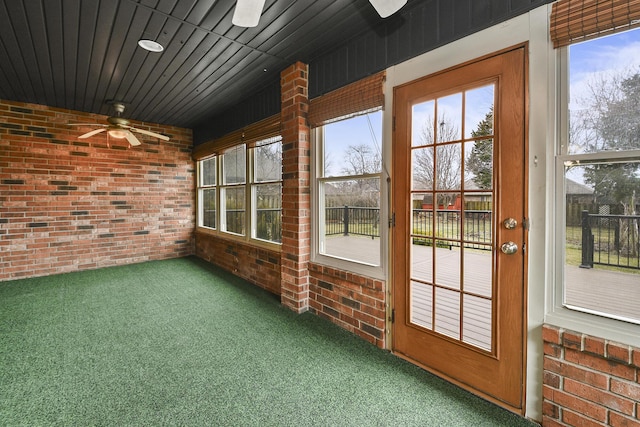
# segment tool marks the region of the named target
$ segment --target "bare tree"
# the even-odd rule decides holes
[[[434,130],[434,121],[432,117],[425,121],[418,136],[419,140],[418,144],[424,148],[414,148],[413,165],[413,187],[417,190],[453,190],[461,188],[461,165],[462,155],[460,143],[448,143],[459,139],[459,132],[457,127],[443,115],[438,118],[438,130]]]

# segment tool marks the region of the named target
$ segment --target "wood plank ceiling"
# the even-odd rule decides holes
[[[298,59],[306,62],[353,37],[380,24],[382,20],[367,0],[267,0],[258,27],[249,29],[234,26],[231,21],[236,0],[0,0],[0,99],[19,101],[102,114],[112,114],[108,100],[119,100],[127,105],[125,116],[132,119],[191,128],[224,111],[276,79],[282,70]],[[138,47],[137,41],[142,38],[156,40],[166,48],[162,53],[150,53]]]

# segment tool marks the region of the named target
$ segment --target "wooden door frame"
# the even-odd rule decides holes
[[[529,124],[528,57],[528,43],[526,42],[485,55],[413,80],[394,87],[393,112],[393,146],[396,146],[396,101],[395,94],[397,89],[406,86],[450,72],[469,65],[519,49],[523,49],[523,106],[522,110],[523,154],[523,211],[525,218],[529,210],[528,201],[528,145]],[[521,374],[520,405],[513,406],[480,391],[454,378],[449,377],[402,354],[395,351],[394,344],[394,327],[391,323],[393,316],[389,315],[389,348],[395,354],[465,389],[511,411],[524,415],[526,404],[527,362],[528,280],[528,254],[526,251],[523,257],[522,322]],[[396,212],[396,196],[390,187],[393,213],[397,213],[395,219],[396,223],[392,230],[389,241],[391,245],[390,281],[391,285],[389,289],[390,311],[396,306],[394,299],[394,285],[398,265],[393,262],[394,255],[397,251],[397,232],[405,232],[407,226],[403,212]],[[523,231],[524,249],[528,244],[528,228]],[[408,263],[403,263],[401,268],[408,269]],[[405,270],[405,277],[410,277],[409,272]],[[392,150],[394,158],[397,150]],[[404,253],[404,248],[400,248]]]

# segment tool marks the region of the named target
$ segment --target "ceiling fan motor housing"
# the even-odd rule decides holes
[[[117,126],[127,126],[129,125],[129,121],[123,118],[119,117],[110,117],[106,120],[112,125]]]

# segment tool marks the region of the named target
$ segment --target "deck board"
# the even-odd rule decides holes
[[[624,272],[610,271],[599,268],[583,269],[576,266],[566,266],[566,302],[578,306],[602,313],[622,316],[640,323],[640,307],[637,303],[640,299],[640,272]],[[464,259],[464,291],[473,295],[463,295],[463,338],[465,342],[486,349],[490,349],[491,341],[491,315],[492,305],[490,300],[474,296],[491,297],[492,284],[491,277],[493,260],[489,251],[465,250]],[[459,266],[460,248],[436,248],[437,266],[436,277],[439,285],[445,284],[450,289],[446,292],[437,291],[436,300],[442,309],[441,313],[436,312],[436,322],[435,329],[446,335],[458,338],[460,333],[458,310],[460,293]],[[408,320],[416,325],[433,330],[432,293],[432,270],[433,254],[432,247],[413,245],[411,255],[413,262],[411,267],[412,281],[410,291],[413,299]],[[337,236],[326,239],[327,251],[339,257],[350,259],[357,253],[357,258],[374,264],[379,257],[380,243],[378,239],[347,236]]]

